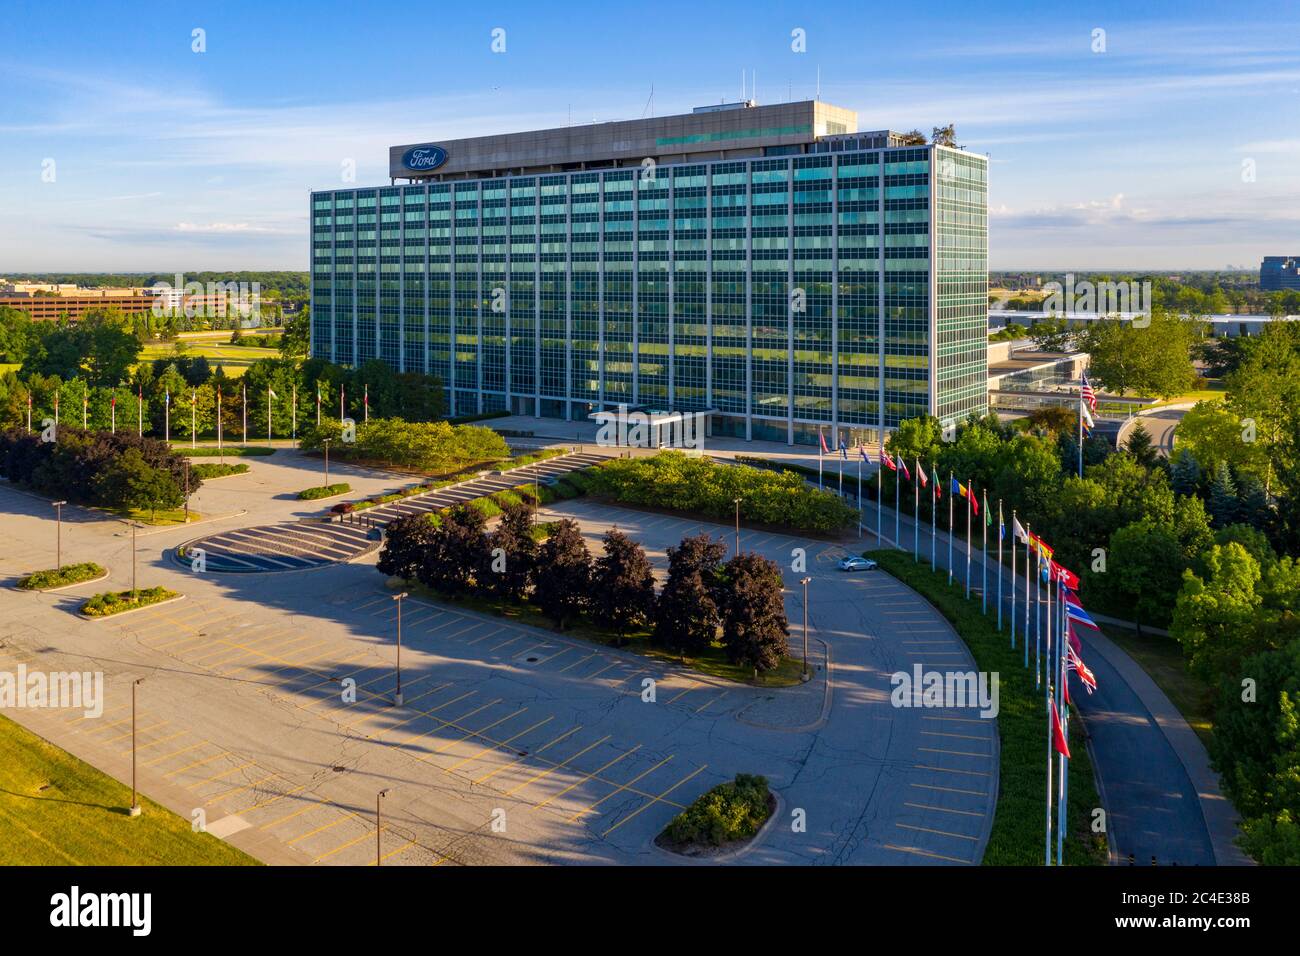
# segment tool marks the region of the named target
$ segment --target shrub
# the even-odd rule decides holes
[[[481,497],[467,502],[468,506],[478,511],[486,518],[491,518],[501,514],[502,509],[491,497]]]
[[[332,440],[331,453],[345,459],[379,462],[391,465],[441,473],[478,463],[499,461],[509,456],[509,448],[499,434],[486,427],[470,425],[452,425],[446,422],[409,422],[394,418],[374,418],[356,426],[356,441],[341,442],[342,426],[338,419],[324,420],[320,427],[310,426],[304,429],[301,444],[303,448],[320,449],[327,437]]]
[[[353,512],[356,509],[354,503],[350,502],[342,502],[336,504],[330,508],[330,512],[338,514],[345,514]]]
[[[185,457],[193,458],[200,457],[217,457],[221,455],[232,457],[246,457],[267,456],[273,454],[277,449],[266,446],[253,446],[227,445],[222,448],[204,446],[192,448],[184,446],[178,443],[173,443],[174,450]]]
[[[674,847],[683,848],[698,846],[716,847],[755,836],[771,814],[772,800],[766,777],[738,773],[733,782],[718,785],[701,796],[672,820],[662,834],[665,841]]]
[[[249,465],[245,463],[231,464],[220,464],[204,463],[191,466],[190,470],[191,476],[206,480],[240,474],[246,474],[249,470]]]
[[[20,589],[39,590],[60,587],[91,580],[103,576],[105,572],[101,565],[91,562],[63,566],[61,570],[49,569],[33,573],[19,579],[17,585]]]
[[[315,500],[330,497],[350,491],[350,485],[346,483],[337,483],[324,486],[318,486],[305,489],[298,493],[299,500]]]
[[[103,617],[162,602],[180,596],[175,592],[159,586],[135,591],[107,592],[96,595],[84,603],[80,610],[82,614],[93,617]]]
[[[503,507],[523,504],[523,499],[521,495],[512,490],[506,490],[494,493],[491,497],[497,504]]]

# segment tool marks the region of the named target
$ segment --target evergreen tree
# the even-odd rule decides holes
[[[590,601],[593,617],[598,624],[615,629],[621,646],[628,631],[649,621],[654,611],[655,595],[653,571],[643,548],[616,529],[611,529],[605,537],[603,553],[594,563]]]
[[[1156,467],[1159,460],[1159,455],[1150,434],[1139,420],[1133,427],[1125,444],[1125,450],[1136,459],[1139,463],[1148,468]]]
[[[732,558],[724,567],[725,584],[722,590],[722,639],[731,662],[753,667],[755,674],[775,669],[787,652],[789,630],[783,602],[783,582],[779,569],[775,563],[754,553],[746,553]]]
[[[1262,482],[1254,474],[1238,474],[1239,520],[1258,529],[1264,529],[1270,524],[1271,512],[1267,493]]]
[[[1201,480],[1201,470],[1195,458],[1188,452],[1180,452],[1175,457],[1171,473],[1171,483],[1175,492],[1182,495],[1193,495],[1197,493]]]
[[[576,522],[565,518],[557,523],[549,537],[539,550],[537,566],[534,576],[534,600],[545,614],[561,628],[580,614],[586,605],[591,583],[591,558]]]
[[[1236,486],[1227,463],[1220,462],[1210,486],[1207,510],[1215,527],[1222,527],[1233,523],[1237,520],[1240,504]]]

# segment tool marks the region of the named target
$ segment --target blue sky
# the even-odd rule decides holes
[[[33,271],[307,269],[306,193],[341,184],[343,163],[355,161],[357,184],[385,183],[389,144],[673,113],[740,96],[741,70],[755,72],[760,103],[811,98],[820,68],[822,99],[858,110],[861,128],[923,129],[953,121],[962,145],[991,156],[990,251],[992,269],[1187,268],[1257,267],[1261,255],[1300,252],[1300,6],[1295,3],[753,3],[378,4],[319,0],[313,3],[9,3],[5,11],[6,53],[0,61],[0,276]],[[505,29],[506,52],[491,52],[491,31]],[[807,52],[792,52],[791,31],[806,31]],[[205,30],[206,53],[192,52],[193,30]],[[1092,52],[1096,29],[1105,30],[1105,52]]]

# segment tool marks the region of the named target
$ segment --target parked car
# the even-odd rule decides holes
[[[877,561],[859,556],[850,556],[842,559],[838,562],[838,568],[842,571],[848,572],[877,569]]]

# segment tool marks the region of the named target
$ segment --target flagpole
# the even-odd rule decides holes
[[[819,427],[819,443],[818,447],[819,463],[818,471],[819,489],[824,488],[823,479],[823,459],[824,435]]]
[[[950,470],[949,515],[948,540],[948,586],[952,585],[954,572],[953,563],[953,549],[954,527],[953,500],[954,496],[952,490],[954,475]]]
[[[219,456],[219,461],[224,462],[223,444],[222,411],[222,393],[219,385],[217,391],[216,426]]]
[[[894,540],[895,548],[899,547],[901,543],[900,508],[900,480],[897,476],[898,472],[896,467],[894,471],[895,476],[894,480],[895,488],[895,538]]]
[[[143,430],[142,425],[142,414],[143,410],[142,391],[142,387],[138,387],[137,403],[138,417],[138,437],[142,437]]]
[[[192,449],[196,447],[196,389],[192,389],[192,427],[191,429]]]
[[[115,400],[115,392],[111,395],[110,402],[111,427],[111,431],[114,435],[116,431],[116,420],[115,409],[116,405]]]
[[[997,570],[997,629],[1001,631],[1002,621],[1002,545],[1004,534],[1003,502],[999,498],[999,520]]]
[[[932,574],[936,569],[937,529],[937,498],[938,476],[932,469],[931,477],[932,481],[932,554]]]
[[[296,381],[292,387],[291,420],[291,441],[296,444]]]
[[[1083,406],[1084,402],[1082,385],[1079,392],[1078,434],[1078,477],[1083,478]]]
[[[1036,686],[1041,686],[1044,677],[1041,666],[1042,617],[1040,604],[1041,596],[1041,579],[1042,557],[1041,548],[1035,546],[1036,566],[1034,578],[1034,615]]]
[[[241,382],[241,401],[242,415],[241,444],[247,445],[247,410],[246,385]]]
[[[1017,581],[1016,576],[1016,546],[1018,521],[1015,509],[1013,509],[1013,517],[1012,534],[1010,544],[1011,555],[1010,582],[1010,604],[1009,624],[1011,643],[1011,648],[1015,650],[1016,592]]]
[[[878,461],[878,482],[877,505],[877,529],[878,547],[883,547],[883,521],[882,512],[883,490],[883,461]]]
[[[987,531],[991,518],[988,509],[987,489],[984,489],[983,496],[984,517],[982,524],[981,575],[981,585],[982,613],[987,613]]]
[[[914,563],[919,563],[919,490],[920,462],[918,456],[915,461],[917,472],[913,477],[914,493]]]
[[[1052,779],[1053,775],[1052,764],[1053,740],[1053,705],[1050,690],[1045,699],[1047,711],[1047,773],[1045,827],[1045,866],[1052,866],[1052,850],[1051,846],[1052,826]]]
[[[1058,758],[1059,781],[1057,837],[1057,866],[1063,865],[1063,848],[1066,823],[1066,803],[1068,788],[1067,776],[1068,764],[1066,754],[1060,754]],[[1059,683],[1062,690],[1060,704],[1062,734],[1066,741],[1066,748],[1068,751],[1068,723],[1069,711],[1067,686],[1068,676],[1066,665],[1065,640],[1064,631],[1060,630],[1058,634]],[[1057,582],[1058,607],[1064,606],[1060,596],[1060,583],[1059,578]]]
[[[967,512],[967,542],[965,588],[965,597],[969,600],[970,594],[972,538],[971,520],[973,499],[971,486],[967,483],[966,488]]]
[[[268,386],[267,400],[268,416],[268,444],[270,444],[272,440],[272,389]]]
[[[860,446],[860,456],[857,465],[857,501],[859,516],[859,538],[863,538],[863,514],[862,491],[862,476],[861,469],[862,459]]]
[[[1052,593],[1051,588],[1051,559],[1047,558],[1047,567],[1049,578],[1047,585],[1044,589],[1046,593],[1045,636],[1045,668],[1050,670],[1055,667],[1053,639]],[[1057,694],[1059,698],[1061,692],[1058,679]]]
[[[165,430],[164,441],[169,443],[170,419],[170,408],[169,391],[165,393]]]
[[[838,493],[842,499],[843,491],[843,471],[842,467],[843,461],[846,456],[846,449],[839,447],[840,457],[838,463]]]
[[[1024,648],[1024,666],[1027,670],[1028,662],[1028,640],[1030,632],[1029,614],[1030,610],[1030,576],[1031,572],[1030,565],[1030,526],[1027,522],[1025,526],[1026,537],[1025,560],[1025,598],[1024,603],[1025,609],[1023,637],[1022,641]]]

